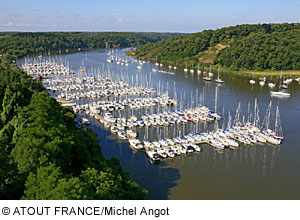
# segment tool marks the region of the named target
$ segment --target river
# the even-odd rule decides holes
[[[246,146],[241,144],[236,150],[227,149],[221,154],[208,145],[202,145],[203,152],[186,155],[164,160],[157,164],[152,164],[143,152],[134,153],[126,141],[122,141],[93,119],[90,128],[97,132],[104,156],[108,158],[115,157],[119,159],[123,169],[129,171],[133,180],[149,191],[150,199],[300,199],[300,192],[298,188],[300,184],[300,147],[299,140],[300,128],[299,124],[300,120],[300,87],[298,82],[294,81],[288,86],[292,97],[286,98],[271,97],[269,86],[250,85],[249,79],[221,73],[221,78],[226,82],[219,86],[213,81],[209,82],[205,81],[196,72],[192,74],[177,70],[174,75],[151,71],[156,65],[144,63],[142,71],[137,69],[137,63],[131,63],[127,66],[107,62],[107,50],[99,49],[86,52],[82,51],[70,54],[58,55],[60,59],[69,64],[70,68],[79,75],[83,65],[86,71],[84,74],[88,75],[97,69],[109,71],[112,79],[123,76],[133,82],[137,81],[150,85],[158,91],[168,92],[169,96],[173,98],[176,92],[178,102],[184,108],[197,105],[201,102],[206,106],[224,116],[224,123],[227,122],[229,111],[233,118],[240,102],[241,111],[247,120],[248,114],[248,107],[250,101],[250,108],[253,112],[255,97],[260,111],[260,120],[262,121],[270,101],[272,99],[272,115],[274,119],[276,105],[280,109],[283,132],[285,138],[282,144],[278,146],[266,145],[261,145]],[[153,128],[148,130],[148,135],[154,140],[157,136],[174,135],[185,133],[194,129],[212,129],[212,125],[206,125],[200,124],[199,127],[187,124],[165,129]],[[142,140],[145,134],[144,129],[138,129],[139,136]],[[119,50],[117,55],[125,57],[123,50]],[[17,61],[19,65],[25,60],[22,59]],[[139,114],[145,113],[141,110]]]

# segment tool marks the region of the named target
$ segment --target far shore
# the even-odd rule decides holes
[[[266,77],[279,76],[281,71],[279,70],[273,70],[275,71],[267,70],[263,71],[247,70],[241,70],[237,71],[231,70],[228,68],[221,67],[220,70],[220,71],[225,73],[234,74],[238,75],[242,77],[248,77],[252,76],[259,77]],[[287,76],[300,77],[300,70],[282,70],[282,74],[283,76]],[[137,57],[134,50],[129,50],[125,52],[126,55],[131,56],[134,58],[138,58]],[[212,65],[212,71],[216,72],[218,67],[217,65]],[[183,70],[184,66],[185,65],[178,65],[179,69]],[[171,63],[162,62],[162,63],[167,65]],[[142,57],[142,59],[146,60],[146,57]],[[150,59],[153,63],[153,59],[154,58]],[[203,67],[199,68],[202,69],[203,69]],[[205,67],[206,69],[208,68],[206,67]],[[204,64],[203,62],[202,65]],[[210,64],[205,64],[208,65]]]
[[[257,76],[276,76],[280,75],[281,71],[258,71],[248,70],[244,70],[242,71],[234,71],[234,73],[241,74],[249,74]],[[300,76],[300,70],[283,70],[282,73],[282,75],[287,76],[287,75],[296,76]]]

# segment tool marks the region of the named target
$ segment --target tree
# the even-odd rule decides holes
[[[88,199],[95,199],[99,200],[99,199],[103,200],[114,199],[147,199],[147,191],[143,190],[136,184],[129,180],[127,176],[119,172],[114,171],[112,168],[109,167],[104,170],[97,170],[93,168],[89,168],[81,173],[81,177],[80,175],[83,185],[84,189]]]
[[[78,177],[65,178],[60,168],[56,167],[53,163],[48,166],[38,168],[36,174],[31,172],[29,175],[25,184],[26,189],[24,190],[24,194],[22,199],[41,200],[66,200],[83,199],[85,198],[83,194],[82,186]]]

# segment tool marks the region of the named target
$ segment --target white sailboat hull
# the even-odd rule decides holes
[[[271,95],[278,96],[286,97],[290,97],[290,93],[284,92],[279,92],[281,91],[275,92],[277,91],[271,91]]]

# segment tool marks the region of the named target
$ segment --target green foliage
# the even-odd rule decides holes
[[[50,162],[54,163],[65,170],[69,169],[67,167],[70,162],[70,150],[74,142],[72,136],[64,123],[60,107],[56,101],[46,92],[41,92],[33,94],[30,104],[23,109],[22,114],[22,119],[26,121],[26,127],[16,130],[15,140],[14,138],[12,142],[16,144],[11,154],[17,163],[21,173],[27,173],[36,170],[38,167],[47,165]]]
[[[13,161],[9,155],[13,147],[10,143],[14,132],[14,119],[4,126],[4,128],[0,132],[0,168],[1,166],[0,173],[0,198],[5,199],[20,198],[23,192],[23,188],[22,184],[23,176],[18,174],[17,164]]]
[[[84,199],[83,194],[81,183],[78,177],[65,178],[64,175],[59,167],[55,167],[52,163],[46,167],[42,167],[38,168],[36,173],[30,173],[25,184],[26,188],[23,195],[22,199],[39,200],[46,200],[44,199],[53,200],[59,200],[57,199],[65,200]]]
[[[276,31],[269,33],[252,33],[245,37],[237,40],[232,43],[231,46],[223,50],[217,57],[214,64],[220,64],[235,70],[239,70],[241,68],[252,70],[264,70],[268,69],[279,70],[300,70],[300,50],[299,52],[300,44],[300,29],[294,29],[281,32]]]
[[[127,198],[136,199],[146,199],[147,192],[141,189],[137,184],[130,180],[128,176],[124,173],[116,172],[113,167],[109,167],[104,170],[97,170],[93,168],[88,168],[87,170],[83,171],[80,177],[82,181],[85,192],[84,194],[87,195],[87,199],[107,200],[108,199],[129,199]]]
[[[187,64],[190,68],[192,64],[197,65],[197,64],[204,65],[200,62],[219,64],[234,70],[244,69],[257,70],[265,70],[267,69],[278,70],[282,69],[287,70],[300,70],[300,40],[300,23],[295,23],[289,24],[285,23],[283,24],[262,24],[252,25],[246,24],[223,28],[216,30],[206,30],[199,33],[195,33],[184,37],[172,37],[157,43],[148,43],[143,46],[137,47],[135,56],[145,58],[149,58],[154,61],[157,59],[160,62],[176,65],[183,69]],[[216,50],[217,44],[228,45],[225,49]]]
[[[49,32],[31,33],[17,33],[3,34],[0,38],[0,54],[8,54],[17,57],[23,57],[29,54],[36,53],[44,53],[50,50],[59,50],[83,48],[106,48],[106,42],[112,47],[134,47],[142,45],[148,42],[157,42],[161,40],[166,39],[171,36],[180,35],[176,33],[147,33],[117,32],[95,32],[91,33],[79,32]]]
[[[85,130],[76,128],[76,117],[70,108],[62,108],[41,86],[37,81],[33,80],[8,61],[4,60],[0,66],[0,95],[1,107],[0,116],[0,199],[120,199],[147,199],[147,192],[142,189],[135,183],[130,180],[128,173],[122,171],[117,159],[106,160],[101,152],[96,133],[89,129]]]

